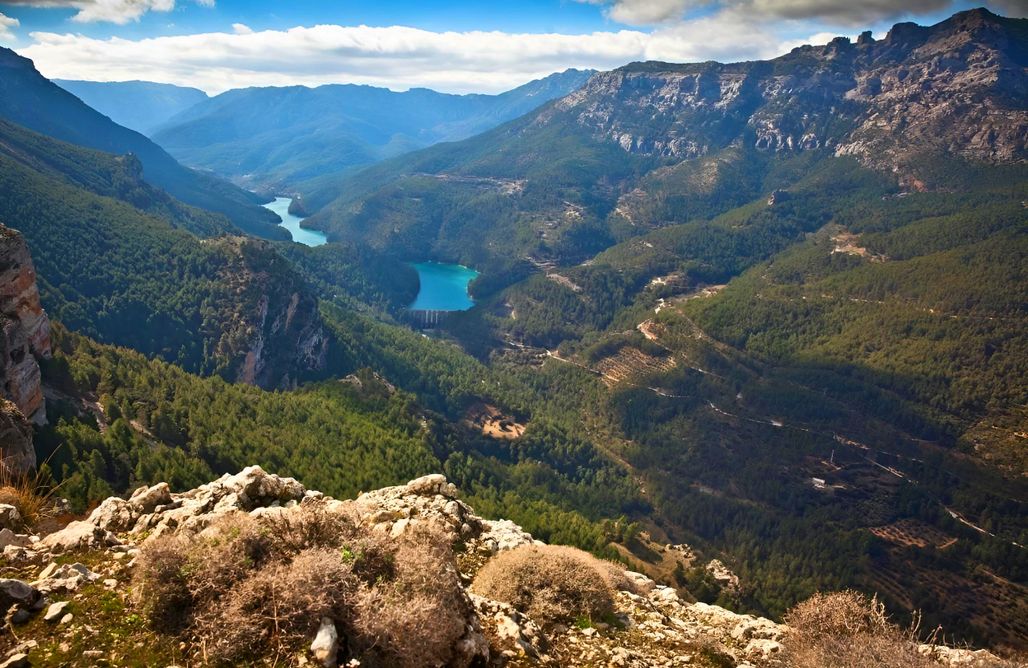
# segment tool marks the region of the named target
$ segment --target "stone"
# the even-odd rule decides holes
[[[338,634],[335,626],[332,620],[328,618],[322,618],[318,631],[310,647],[312,653],[317,661],[326,668],[330,668],[336,665],[338,648]]]
[[[30,664],[28,655],[20,652],[10,656],[0,664],[0,668],[27,668]]]
[[[0,504],[0,527],[6,530],[10,530],[21,525],[22,519],[19,511],[15,506],[8,504]]]
[[[19,608],[11,615],[10,619],[13,624],[19,625],[27,623],[32,617],[32,611],[23,608]]]
[[[64,615],[65,608],[69,605],[69,601],[60,601],[62,602],[57,602],[50,605],[43,617],[44,621],[51,623],[58,621]]]
[[[630,587],[629,591],[633,593],[644,595],[651,593],[656,588],[656,583],[650,578],[640,573],[625,570],[624,575]]]
[[[0,529],[0,550],[4,549],[8,546],[27,547],[32,544],[31,538],[26,535],[17,534],[9,528]]]
[[[36,561],[41,556],[37,551],[15,545],[9,545],[3,548],[3,556],[6,561],[12,564],[18,564]]]
[[[65,564],[55,568],[48,567],[41,573],[41,577],[32,584],[45,593],[51,593],[59,591],[76,591],[81,585],[98,581],[102,576],[92,571],[80,562],[73,564]]]
[[[748,642],[743,652],[748,656],[763,660],[767,660],[776,655],[781,653],[784,648],[780,642],[774,640],[759,638],[754,638]]]
[[[74,521],[70,523],[63,529],[48,535],[41,540],[42,544],[55,552],[62,552],[102,548],[118,544],[121,542],[110,532],[87,520],[85,521]]]
[[[130,496],[129,503],[139,509],[141,513],[148,513],[152,512],[159,506],[171,504],[173,500],[169,485],[165,482],[161,482],[151,487],[140,487]]]
[[[13,605],[28,608],[32,606],[42,599],[42,593],[33,586],[26,582],[16,579],[0,579],[0,609],[6,610]]]

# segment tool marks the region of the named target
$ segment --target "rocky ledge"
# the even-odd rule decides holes
[[[476,570],[496,555],[528,545],[542,545],[513,522],[482,519],[458,497],[456,488],[440,475],[425,476],[407,484],[366,493],[351,501],[337,500],[308,489],[294,479],[270,474],[255,466],[182,493],[173,493],[166,483],[139,488],[126,499],[109,497],[86,517],[45,535],[20,534],[5,526],[0,532],[4,573],[23,575],[0,580],[0,604],[7,611],[0,666],[48,665],[59,660],[65,665],[120,665],[130,658],[93,643],[69,664],[63,651],[73,652],[79,639],[102,636],[89,606],[98,604],[84,592],[104,590],[103,607],[133,600],[129,582],[149,546],[168,537],[200,542],[229,517],[281,521],[266,526],[291,526],[288,521],[315,507],[324,515],[346,515],[363,534],[390,541],[431,529],[453,552],[460,571],[463,633],[457,632],[447,665],[478,666],[523,665],[673,666],[725,665],[754,667],[787,665],[782,658],[788,627],[763,618],[739,614],[712,605],[686,602],[673,590],[637,573],[625,571],[614,594],[614,614],[605,622],[543,626],[508,604],[471,593],[470,584]],[[340,634],[330,618],[322,618],[303,647],[311,649],[286,659],[287,665],[361,665],[358,659],[344,659]],[[923,652],[936,654],[937,665],[981,665],[991,654],[924,645]],[[0,519],[15,527],[16,517],[0,506]],[[38,640],[30,630],[43,629]]]

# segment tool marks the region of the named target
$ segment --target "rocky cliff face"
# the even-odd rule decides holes
[[[215,242],[226,254],[227,261],[221,273],[223,287],[229,294],[226,302],[240,305],[237,312],[225,315],[220,324],[222,330],[216,352],[219,357],[231,361],[227,376],[232,380],[268,388],[289,388],[306,375],[315,374],[325,368],[330,339],[319,314],[317,301],[306,284],[285,261],[264,242],[237,237],[221,239]]]
[[[4,399],[0,399],[0,466],[15,475],[25,474],[35,467],[36,463],[32,427],[15,404]]]
[[[86,665],[105,660],[117,665],[125,650],[155,652],[141,660],[206,664],[207,647],[163,643],[161,633],[176,633],[172,628],[119,627],[116,634],[103,627],[127,617],[138,619],[138,599],[127,591],[129,581],[140,582],[138,570],[171,565],[170,576],[179,571],[173,553],[184,545],[225,545],[224,541],[243,540],[253,559],[260,558],[262,536],[291,532],[291,551],[304,539],[320,545],[333,541],[324,531],[339,517],[354,531],[340,550],[322,554],[318,568],[339,568],[340,561],[374,569],[376,545],[413,540],[432,534],[460,572],[419,573],[413,587],[440,587],[445,580],[456,584],[458,591],[427,625],[406,630],[423,638],[404,662],[382,664],[370,659],[368,665],[441,666],[721,666],[772,667],[789,665],[783,654],[790,629],[773,621],[681,599],[675,591],[634,572],[619,573],[610,623],[597,620],[575,627],[542,625],[511,605],[473,593],[468,585],[482,565],[501,553],[541,544],[513,522],[484,520],[458,497],[455,487],[440,475],[430,475],[403,485],[366,493],[351,501],[334,500],[295,481],[270,474],[255,466],[189,491],[174,494],[166,483],[137,489],[128,499],[112,497],[100,504],[87,518],[43,537],[0,530],[4,557],[31,581],[0,580],[0,597],[11,607],[13,624],[26,624],[18,635],[20,643],[7,649],[9,660]],[[309,621],[302,651],[288,655],[285,665],[357,666],[368,656],[346,640],[355,630],[334,623],[330,605],[321,616]],[[914,651],[925,657],[924,666],[1006,666],[990,654],[924,644]],[[404,644],[403,618],[391,618],[393,627],[382,629],[374,625],[397,601],[381,599],[371,618],[354,622],[379,628],[381,644]],[[211,583],[230,577],[239,564],[207,562],[190,566],[224,570],[211,575]],[[283,588],[287,574],[276,563],[258,567],[276,575],[267,586]],[[120,609],[118,615],[93,617],[89,605],[99,595],[104,610]],[[256,629],[245,629],[239,640],[256,642]],[[250,587],[245,598],[253,606],[261,594]],[[89,565],[69,562],[79,555],[89,555]],[[220,637],[240,631],[226,626],[217,631]],[[78,654],[79,642],[88,638],[88,650]],[[428,649],[446,660],[426,659]],[[297,622],[282,616],[281,628]],[[247,522],[262,528],[249,535]],[[385,563],[386,573],[403,565]],[[50,624],[33,623],[34,614]],[[303,572],[317,582],[319,573]],[[172,604],[162,600],[147,605]]]
[[[40,304],[35,272],[27,245],[19,232],[0,225],[0,335],[0,393],[14,403],[24,416],[38,424],[46,423],[45,404],[42,392],[40,371],[37,358],[48,358],[51,353],[49,321]]]
[[[599,138],[613,141],[629,152],[683,159],[706,155],[739,141],[767,151],[799,151],[825,147],[840,155],[854,155],[865,164],[881,169],[904,171],[924,152],[943,152],[993,164],[1028,160],[1028,110],[1024,107],[1028,89],[1027,20],[1002,18],[981,9],[961,13],[931,28],[898,23],[883,40],[876,41],[866,32],[855,44],[842,37],[822,47],[804,46],[771,61],[730,64],[708,63],[694,64],[638,63],[594,76],[586,85],[541,114],[537,122],[545,123],[566,113]]]

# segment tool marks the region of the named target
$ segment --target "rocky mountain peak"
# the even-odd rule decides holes
[[[961,13],[930,28],[906,22],[895,25],[885,39],[876,41],[866,32],[854,43],[842,36],[823,46],[804,46],[771,61],[724,64],[710,62],[693,64],[636,63],[592,77],[586,85],[540,113],[537,123],[564,122],[565,118],[590,130],[595,137],[616,143],[627,152],[683,160],[714,153],[732,144],[748,144],[765,151],[786,152],[827,149],[841,155],[852,155],[868,166],[901,174],[917,171],[917,158],[927,154],[945,154],[987,163],[1007,163],[1027,160],[1028,114],[1023,102],[1028,92],[1024,38],[1028,31],[1028,20],[1003,18],[981,9]]]

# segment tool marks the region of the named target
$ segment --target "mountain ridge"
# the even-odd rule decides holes
[[[582,84],[592,71],[567,70],[498,95],[452,95],[420,87],[401,92],[366,85],[332,84],[312,88],[304,86],[234,89],[196,105],[172,118],[153,134],[155,140],[185,162],[260,186],[303,191],[306,201],[320,202],[319,187],[339,173],[433,143],[462,138],[515,117]]]
[[[839,38],[824,46],[805,46],[770,61],[673,65],[639,63],[595,75],[578,90],[503,126],[458,143],[432,147],[372,167],[341,182],[339,198],[316,213],[307,224],[343,238],[368,238],[370,243],[388,245],[389,230],[405,230],[415,245],[429,241],[440,256],[476,262],[522,254],[571,264],[640,229],[683,222],[685,218],[632,223],[617,214],[619,207],[645,177],[666,169],[687,169],[702,159],[753,162],[740,169],[775,168],[764,156],[800,161],[803,154],[856,158],[866,167],[895,178],[903,189],[949,188],[945,170],[935,168],[944,155],[971,162],[1019,164],[1028,159],[1028,113],[1021,104],[1028,82],[1024,62],[1021,34],[1027,34],[1028,19],[1006,19],[983,10],[971,10],[928,28],[899,23],[885,40]],[[433,220],[418,207],[413,194],[448,204],[459,224]],[[672,180],[684,198],[706,187],[696,174],[692,181]],[[493,237],[495,207],[506,210],[504,236]],[[484,188],[489,178],[519,185],[500,198],[501,187]],[[459,192],[472,177],[480,180],[479,197]],[[707,208],[696,213],[709,217],[726,209]],[[587,231],[595,246],[580,248]]]
[[[95,82],[91,81],[52,79],[54,83],[74,94],[91,107],[123,126],[148,136],[157,127],[175,115],[208,98],[206,92],[193,88],[138,80],[115,82]]]
[[[228,183],[182,166],[165,151],[141,134],[118,125],[99,112],[89,107],[74,95],[46,79],[36,70],[32,62],[9,49],[0,48],[0,117],[37,132],[78,145],[114,154],[134,154],[142,164],[145,179],[186,203],[207,208],[226,215],[243,231],[275,239],[284,239],[288,234],[277,226],[277,216],[259,206],[259,198]]]

